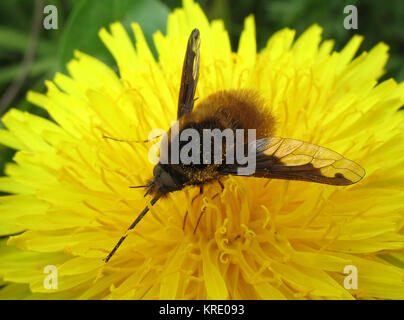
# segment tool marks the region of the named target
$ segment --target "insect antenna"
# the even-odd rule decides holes
[[[136,219],[126,231],[124,236],[122,236],[113,249],[104,260],[106,264],[108,262],[120,246],[127,236],[129,231],[133,229],[145,215],[149,210],[150,208],[149,204],[139,215]],[[154,197],[150,203],[151,207],[152,206],[156,203],[159,198],[160,197],[156,197],[155,199]]]

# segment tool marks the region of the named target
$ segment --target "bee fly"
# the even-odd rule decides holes
[[[202,135],[204,129],[230,129],[234,131],[241,129],[255,129],[256,134],[255,147],[256,162],[255,171],[248,176],[273,179],[299,180],[341,186],[348,185],[358,182],[365,174],[364,169],[354,162],[329,149],[302,141],[287,138],[273,137],[274,118],[257,93],[249,90],[232,90],[220,91],[209,96],[199,103],[198,107],[194,110],[194,97],[199,75],[200,51],[199,53],[200,38],[198,29],[194,29],[189,37],[183,67],[177,114],[177,118],[179,125],[179,134],[185,129],[192,128]],[[162,163],[161,158],[168,158],[172,141],[168,140],[168,155],[161,148],[160,155],[160,162],[154,167],[153,176],[145,186],[138,186],[147,188],[146,195],[154,196],[149,204],[152,206],[161,198],[172,192],[180,190],[190,185],[199,185],[202,193],[202,186],[209,182],[218,180],[221,176],[230,175],[240,175],[238,169],[242,166],[236,162],[232,164],[219,164],[212,161],[208,164],[203,164]],[[147,205],[128,229],[132,230],[150,209]],[[104,260],[108,262],[126,237],[127,232]],[[225,151],[221,156],[225,157]],[[184,145],[180,143],[180,148]]]

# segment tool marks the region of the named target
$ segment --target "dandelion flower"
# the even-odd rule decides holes
[[[34,299],[240,299],[404,299],[404,270],[399,267],[403,264],[404,162],[402,155],[404,140],[403,112],[397,112],[404,99],[404,86],[391,79],[378,83],[388,57],[388,46],[380,42],[371,51],[355,56],[363,37],[354,36],[340,52],[333,51],[333,41],[321,41],[321,27],[314,25],[294,41],[294,30],[284,29],[272,35],[263,50],[257,54],[253,16],[246,17],[237,52],[233,52],[223,22],[219,20],[209,22],[200,7],[191,0],[184,0],[183,8],[175,10],[168,18],[167,35],[158,32],[153,36],[159,59],[152,55],[139,24],[131,24],[136,40],[134,46],[120,22],[100,31],[100,37],[114,57],[119,69],[119,74],[91,56],[78,52],[67,67],[68,75],[56,74],[53,81],[47,81],[47,94],[28,92],[28,100],[48,111],[54,122],[13,108],[3,118],[6,129],[0,131],[0,142],[17,150],[13,163],[6,165],[6,176],[0,178],[0,190],[9,194],[0,198],[0,274],[0,297]],[[158,128],[168,129],[175,117],[183,59],[188,35],[196,26],[201,32],[200,76],[196,94],[200,101],[219,90],[245,88],[259,91],[277,119],[276,136],[300,139],[332,149],[361,164],[368,174],[362,181],[347,188],[303,182],[239,177],[226,177],[223,192],[217,184],[206,185],[203,195],[191,201],[200,189],[190,187],[158,202],[130,234],[108,264],[102,261],[148,201],[140,190],[128,188],[143,183],[152,176],[153,164],[148,161],[149,144],[118,142],[104,139],[102,135],[130,139],[146,139],[151,129]],[[46,289],[44,268],[49,265],[57,267],[57,288]],[[345,288],[345,266],[354,266],[357,270],[357,288]],[[205,211],[196,232],[192,233],[202,209]],[[184,230],[182,226],[186,211],[188,217]]]

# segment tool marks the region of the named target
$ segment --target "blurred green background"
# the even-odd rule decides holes
[[[12,107],[48,117],[47,113],[25,101],[26,90],[32,89],[41,92],[45,92],[44,80],[51,79],[56,71],[65,71],[65,63],[71,59],[75,48],[95,56],[115,68],[113,59],[101,42],[97,34],[99,29],[114,21],[121,20],[128,29],[132,21],[139,21],[150,45],[153,32],[159,29],[165,32],[166,18],[171,10],[181,5],[181,1],[168,0],[0,0],[0,115]],[[357,33],[366,36],[360,51],[368,50],[380,41],[386,42],[390,47],[390,59],[387,66],[387,72],[383,79],[393,77],[398,81],[404,81],[404,0],[352,0],[348,1],[340,0],[331,1],[317,0],[203,0],[198,1],[210,19],[223,19],[231,37],[233,50],[237,49],[237,41],[243,26],[243,20],[250,13],[255,14],[258,48],[262,48],[273,32],[284,27],[296,28],[298,35],[315,22],[324,28],[323,37],[335,39],[337,50],[341,49],[353,34]],[[43,12],[44,5],[56,5],[58,12],[58,30],[45,30],[42,23],[45,16]],[[357,5],[358,11],[358,30],[345,30],[343,26],[345,15],[342,9],[349,4]],[[2,174],[5,163],[11,160],[14,151],[0,145],[0,174]]]

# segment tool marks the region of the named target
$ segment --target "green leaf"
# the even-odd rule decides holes
[[[73,58],[73,52],[76,49],[96,57],[106,63],[110,65],[114,64],[112,57],[99,38],[98,33],[102,27],[108,27],[110,23],[120,20],[131,35],[130,24],[137,21],[141,26],[149,44],[151,43],[152,35],[155,31],[160,30],[164,31],[169,10],[166,6],[157,0],[84,0],[76,5],[70,15],[61,40],[60,49],[60,60],[61,68],[65,70],[66,63]]]

